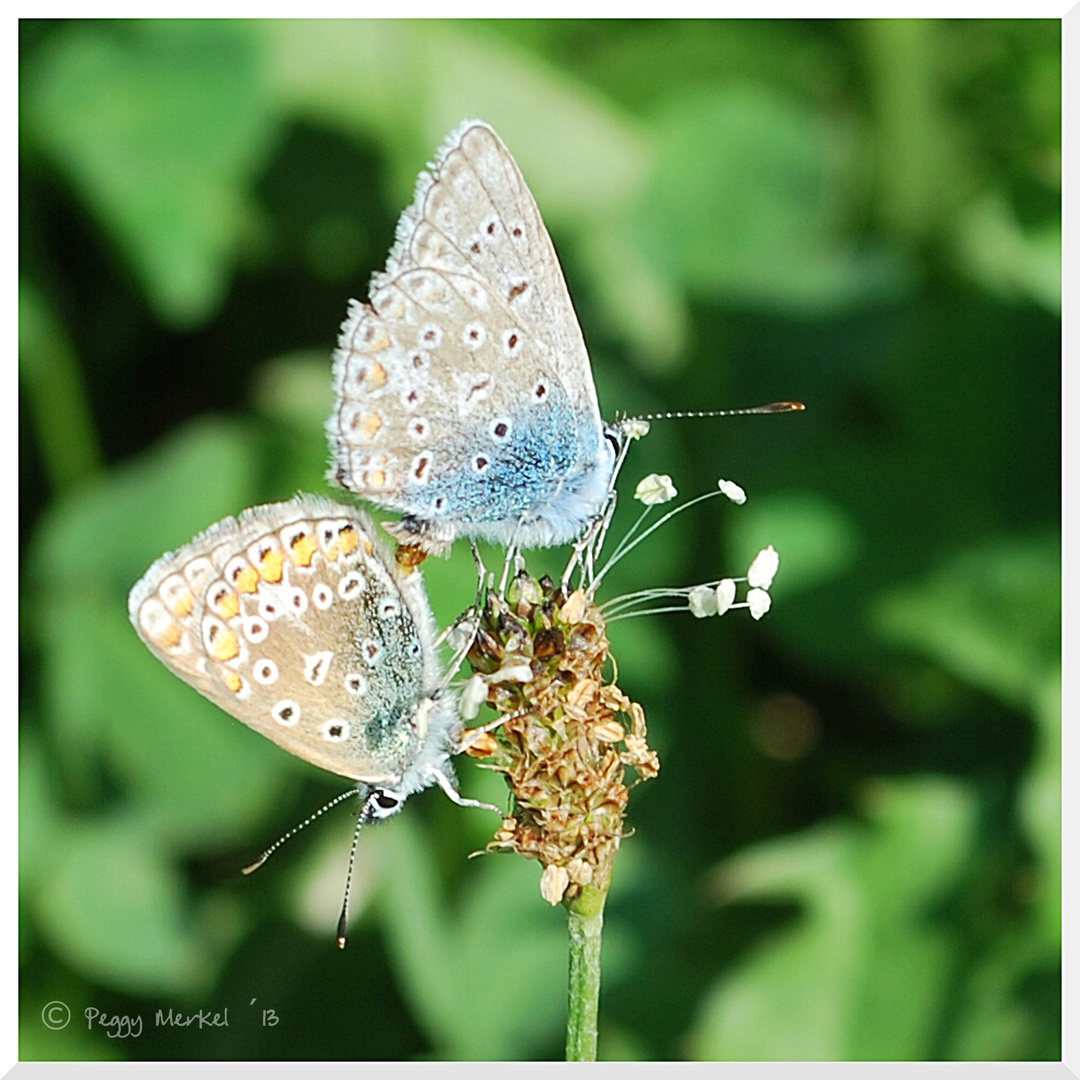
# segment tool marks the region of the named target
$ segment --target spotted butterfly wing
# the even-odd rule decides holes
[[[534,200],[512,156],[490,126],[475,120],[463,123],[444,143],[430,172],[421,173],[413,203],[402,216],[385,271],[373,278],[369,303],[352,302],[334,360],[335,407],[326,425],[332,455],[331,480],[374,503],[404,515],[391,530],[399,540],[441,552],[459,535],[538,547],[573,539],[604,504],[614,464],[614,452],[601,421],[587,352],[555,251]]]
[[[419,572],[404,574],[374,537],[372,523],[357,510],[310,496],[252,509],[214,525],[185,546],[158,559],[129,593],[129,614],[136,631],[158,660],[221,708],[296,756],[346,778],[395,789],[401,798],[449,775],[449,733],[454,721],[453,701],[437,693],[440,676],[433,622]]]

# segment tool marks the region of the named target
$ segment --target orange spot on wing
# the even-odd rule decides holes
[[[235,585],[240,592],[249,593],[253,593],[257,590],[259,581],[259,575],[255,568],[249,565],[245,567],[236,574],[233,579]]]
[[[367,441],[371,441],[382,427],[383,423],[380,415],[376,413],[372,413],[363,417],[358,426],[358,433],[360,437]]]
[[[339,543],[342,553],[348,554],[356,550],[359,545],[359,537],[356,530],[351,526],[344,526],[339,533]]]
[[[223,630],[216,635],[213,645],[213,654],[216,659],[223,662],[234,658],[239,654],[239,644],[237,636],[229,630]]]
[[[221,592],[214,600],[211,605],[212,610],[223,619],[228,620],[239,614],[240,607],[238,595],[230,590]]]
[[[186,591],[176,597],[172,605],[172,611],[178,618],[182,618],[191,613],[194,605],[194,597],[190,591]]]
[[[265,581],[272,583],[281,582],[284,559],[284,553],[279,549],[275,549],[268,552],[262,559],[259,565],[259,573]]]
[[[310,565],[314,554],[318,549],[317,543],[310,534],[304,533],[295,538],[290,546],[290,557],[295,565],[306,567]]]

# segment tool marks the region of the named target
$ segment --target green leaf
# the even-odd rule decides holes
[[[88,1031],[84,1015],[84,1008],[94,1007],[89,988],[78,987],[79,1000],[73,1000],[70,991],[75,988],[68,982],[64,990],[48,990],[27,1001],[20,1017],[19,1030],[19,1060],[25,1062],[56,1061],[124,1061],[126,1056],[119,1039],[111,1039],[106,1035]],[[43,1024],[41,1012],[45,1003],[61,1001],[70,1007],[73,1020],[60,1030],[52,1030]]]
[[[72,24],[50,41],[27,75],[24,90],[24,132],[31,129],[120,247],[161,316],[176,326],[193,326],[206,319],[221,302],[250,213],[248,191],[275,141],[275,126],[263,88],[257,53],[246,25],[220,21],[167,21],[138,23]]]
[[[952,559],[925,582],[896,589],[879,601],[875,615],[877,631],[889,642],[905,646],[928,656],[959,677],[1013,705],[1030,707],[1059,666],[1061,621],[1060,537],[1054,536],[996,539]]]
[[[471,861],[465,894],[453,906],[438,885],[430,844],[413,821],[403,817],[394,823],[394,841],[388,845],[382,912],[405,992],[436,1047],[437,1056],[457,1060],[495,1060],[527,1053],[529,1048],[557,1039],[564,1015],[566,967],[565,918],[561,909],[550,909],[538,896],[538,867],[513,856],[494,856]]]
[[[971,277],[986,287],[1010,299],[1022,296],[1032,299],[1054,314],[1061,313],[1062,238],[1060,218],[1027,229],[1020,223],[1013,208],[1002,193],[992,193],[965,207],[955,226],[955,248],[958,261]]]
[[[966,982],[951,1034],[948,1058],[959,1061],[1015,1061],[1032,1059],[1059,1060],[1061,1040],[1060,973],[1060,953],[1047,959],[1025,926],[1002,934],[991,945],[986,955],[981,956]],[[1032,1001],[1029,988],[1040,978],[1052,988],[1048,994]]]
[[[35,733],[24,728],[20,730],[19,747],[18,786],[19,813],[18,824],[18,865],[20,893],[32,887],[47,864],[52,843],[61,826],[61,816],[53,800],[53,790],[44,749]]]
[[[477,23],[445,20],[266,20],[257,27],[267,54],[267,77],[284,109],[318,116],[350,130],[373,134],[393,153],[401,200],[410,199],[417,173],[439,142],[464,119],[476,116],[494,125],[510,147],[546,215],[587,218],[598,205],[623,202],[638,186],[646,168],[647,146],[629,118],[541,60]],[[572,170],[549,151],[553,145],[570,145],[576,157]]]
[[[639,197],[653,151],[644,129],[632,118],[530,52],[478,23],[441,20],[323,20],[289,21],[267,20],[257,25],[266,49],[268,76],[283,110],[313,117],[347,131],[374,138],[390,154],[398,205],[403,209],[411,197],[419,169],[434,156],[435,147],[464,119],[476,116],[494,125],[513,153],[559,245],[569,232],[575,239],[610,331],[631,340],[653,367],[673,363],[685,340],[687,318],[681,296],[617,226],[631,201]]]
[[[1034,895],[1041,941],[1047,953],[1060,959],[1062,932],[1062,703],[1061,674],[1050,676],[1038,694],[1034,712],[1038,735],[1033,761],[1022,783],[1019,799],[1020,815],[1029,840],[1038,855]]]
[[[252,426],[241,421],[210,418],[190,423],[148,454],[112,471],[108,477],[50,505],[42,519],[27,561],[30,581],[46,594],[67,595],[81,587],[116,589],[121,599],[157,556],[180,545],[221,517],[239,512],[256,498],[260,448]]]
[[[846,134],[829,126],[816,111],[800,101],[751,85],[734,84],[699,89],[665,101],[653,119],[658,151],[651,180],[637,204],[630,229],[645,253],[662,272],[694,292],[767,308],[803,312],[832,311],[875,297],[895,295],[903,283],[899,268],[881,252],[860,251],[845,234],[844,213],[853,196],[855,177]]]
[[[171,994],[206,989],[214,971],[208,952],[184,920],[184,896],[179,876],[156,846],[140,818],[127,816],[106,820],[68,823],[52,840],[49,869],[34,899],[33,912],[48,933],[51,945],[69,962],[102,984],[135,993]]]
[[[716,982],[691,1033],[692,1056],[701,1060],[917,1060],[932,1053],[939,1011],[948,991],[953,944],[929,919],[934,907],[957,883],[960,860],[971,841],[975,804],[966,788],[945,780],[929,778],[900,782],[881,782],[871,791],[869,828],[833,821],[800,834],[757,845],[723,864],[714,880],[725,899],[795,900],[801,915],[757,947]]]
[[[289,757],[241,726],[172,675],[144,648],[127,619],[127,591],[159,554],[184,542],[229,511],[236,512],[253,501],[255,456],[250,430],[245,424],[210,421],[190,426],[152,453],[54,505],[41,524],[28,562],[29,602],[23,605],[32,618],[50,677],[43,684],[46,713],[57,750],[71,777],[88,777],[100,752],[132,798],[145,797],[155,829],[184,842],[236,835],[266,811],[291,766]]]

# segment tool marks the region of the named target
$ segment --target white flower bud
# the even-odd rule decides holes
[[[579,589],[574,591],[562,606],[559,612],[559,617],[565,624],[572,625],[580,622],[585,612],[587,601],[583,590]]]

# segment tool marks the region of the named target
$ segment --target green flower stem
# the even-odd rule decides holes
[[[596,1061],[598,1014],[601,969],[600,961],[604,905],[607,891],[588,886],[582,893],[568,904],[569,952],[569,997],[566,1054],[566,1061]]]

